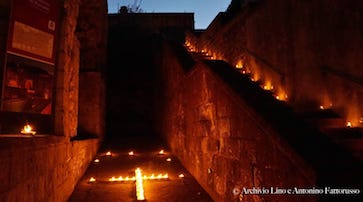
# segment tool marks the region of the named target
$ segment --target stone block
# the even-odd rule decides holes
[[[9,189],[10,177],[10,168],[11,166],[10,161],[10,157],[8,156],[0,155],[0,171],[1,169],[0,176],[0,193],[7,191]]]
[[[241,140],[236,138],[225,138],[221,139],[221,155],[223,155],[229,158],[234,159],[239,159],[240,155],[241,152],[243,152],[243,150],[241,151]]]
[[[223,138],[230,137],[231,135],[231,119],[229,117],[226,117],[222,118],[218,118],[216,122],[217,122],[217,126],[218,132],[219,137]]]

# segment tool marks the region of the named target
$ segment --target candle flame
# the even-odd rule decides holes
[[[171,160],[171,158],[167,158],[166,161],[170,162]]]
[[[286,101],[288,99],[288,95],[284,93],[278,95],[276,95],[275,98],[280,101]]]
[[[134,154],[133,150],[132,152],[131,150],[128,154],[129,156],[133,156]]]
[[[242,69],[243,67],[243,63],[240,59],[240,62],[239,60],[235,66],[237,69]]]
[[[33,131],[32,127],[28,124],[26,124],[21,131],[22,134],[30,134],[35,135],[36,133],[37,132]]]
[[[346,124],[346,127],[350,128],[351,126],[352,128],[352,124],[349,120]]]
[[[111,156],[112,155],[111,151],[109,151],[105,154],[108,156]]]
[[[272,90],[275,88],[271,85],[264,85],[263,88],[265,90]]]
[[[159,153],[160,155],[164,155],[164,150],[160,150]]]
[[[142,179],[145,180],[164,180],[169,178],[169,177],[167,173],[165,174],[159,174],[157,175],[153,174],[148,176],[146,175],[142,176]],[[117,178],[114,176],[108,179],[110,180],[107,181],[114,182],[122,182],[135,181],[136,179],[136,177],[128,177],[130,176],[124,177],[120,176]]]
[[[109,179],[110,182],[116,181],[116,179],[114,176],[110,178]]]
[[[95,159],[94,161],[95,163],[99,163],[101,161],[99,159]]]
[[[185,177],[184,174],[179,174],[178,177],[180,178],[184,178]]]
[[[143,181],[142,177],[141,170],[142,169],[138,168],[135,170],[136,186],[136,192],[137,200],[145,200],[143,185]]]
[[[93,177],[92,176],[89,180],[89,182],[95,182],[97,180]]]

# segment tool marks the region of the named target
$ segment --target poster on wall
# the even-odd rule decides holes
[[[12,0],[11,15],[7,45],[7,55],[6,66],[4,74],[2,98],[1,103],[1,110],[9,112],[33,113],[40,114],[52,114],[52,95],[54,79],[55,59],[55,51],[57,34],[59,27],[59,13],[60,9],[59,0]]]
[[[55,51],[57,34],[59,27],[59,12],[60,8],[59,4],[59,0],[12,0],[12,6],[8,41],[7,48],[7,53],[52,65],[55,63]]]

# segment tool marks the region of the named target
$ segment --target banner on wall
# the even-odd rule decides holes
[[[47,64],[54,65],[55,61],[55,51],[57,34],[59,27],[59,19],[60,9],[59,0],[12,0],[12,7],[7,48],[7,52],[14,55],[45,63]]]

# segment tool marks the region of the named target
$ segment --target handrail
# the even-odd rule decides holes
[[[323,66],[322,68],[324,72],[337,76],[344,79],[355,83],[359,85],[363,86],[363,78],[358,77],[351,74],[345,72],[341,70],[335,69],[329,66]]]
[[[262,63],[268,67],[272,70],[277,73],[281,76],[284,76],[284,73],[280,70],[274,66],[265,59],[259,56],[258,55],[251,51],[247,48],[245,48],[245,52]]]

